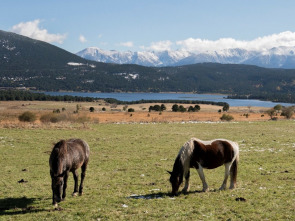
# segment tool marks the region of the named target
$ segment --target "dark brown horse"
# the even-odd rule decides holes
[[[78,192],[78,170],[81,166],[82,171],[81,176],[81,181],[79,189],[79,195],[82,195],[83,189],[83,183],[87,166],[89,159],[89,154],[90,152],[88,144],[84,141],[80,139],[71,139],[67,140],[62,140],[55,144],[51,153],[49,160],[50,169],[50,173],[52,181],[52,190],[53,194],[52,198],[53,202],[52,203],[57,206],[57,203],[65,199],[66,195],[67,181],[69,175],[69,171],[73,173],[75,183],[73,195],[76,196]]]
[[[208,191],[208,186],[206,182],[205,177],[203,172],[203,168],[212,169],[216,168],[222,165],[225,165],[225,175],[224,180],[219,190],[225,190],[227,181],[229,174],[231,179],[230,188],[231,189],[235,188],[236,184],[237,172],[237,166],[239,158],[239,148],[237,143],[228,140],[222,139],[218,139],[210,141],[203,141],[195,138],[191,138],[190,140],[186,142],[180,150],[173,167],[173,171],[171,172],[167,171],[170,173],[170,182],[172,186],[172,194],[175,195],[177,194],[179,187],[183,181],[183,175],[186,181],[182,192],[187,192],[189,188],[190,168],[196,168],[198,172],[199,176],[202,181],[203,185],[203,190],[204,192]]]

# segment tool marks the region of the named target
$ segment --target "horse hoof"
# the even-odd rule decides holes
[[[55,203],[52,205],[56,208],[59,206],[57,205],[59,204]]]
[[[83,194],[84,193],[79,193],[79,196],[82,196]]]
[[[74,197],[75,197],[79,194],[76,192],[75,192],[71,195]]]
[[[205,189],[203,189],[202,192],[208,192],[210,190],[207,188]]]

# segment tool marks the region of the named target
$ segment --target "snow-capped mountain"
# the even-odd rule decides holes
[[[177,66],[184,65],[207,62],[210,62],[226,64],[247,64],[270,68],[295,68],[295,47],[285,47],[277,47],[262,51],[250,51],[243,49],[228,49],[217,51],[213,51],[198,53],[194,53],[187,51],[165,51],[157,52],[153,51],[131,52],[132,51],[121,52],[113,50],[109,51],[93,47],[87,48],[77,53],[77,55],[83,58],[96,61],[108,63],[127,64],[136,64],[146,66],[154,66],[158,67],[163,66]]]
[[[149,51],[135,52],[128,51],[124,52],[115,51],[115,50],[108,51],[104,50],[94,47],[90,47],[83,50],[75,54],[86,59],[91,60],[108,63],[127,64],[136,64],[146,66],[175,66],[177,62],[194,54],[186,51],[171,51],[153,52]]]

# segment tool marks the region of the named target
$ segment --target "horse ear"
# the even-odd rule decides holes
[[[167,171],[171,176],[172,174],[172,172],[168,171]]]

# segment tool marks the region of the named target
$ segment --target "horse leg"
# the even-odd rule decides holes
[[[197,168],[198,173],[203,185],[203,190],[201,191],[206,192],[208,191],[208,186],[206,182],[203,170],[203,169],[199,164],[198,170]]]
[[[230,178],[231,180],[230,185],[230,189],[234,189],[236,186],[237,170],[237,158],[233,163],[230,170]]]
[[[51,179],[52,183],[51,181],[52,195],[52,203],[55,207],[56,206],[58,205],[55,198],[54,191],[54,183],[53,178],[53,174],[50,170]]]
[[[81,168],[82,172],[81,173],[81,181],[79,189],[79,195],[81,196],[83,192],[83,184],[86,173],[87,163],[84,163]]]
[[[74,185],[74,189],[73,196],[77,196],[78,190],[78,172],[76,169],[74,172],[73,170],[73,175],[75,184]]]
[[[185,193],[189,191],[190,185],[189,185],[190,171],[188,170],[185,174],[185,185],[182,191]]]
[[[67,181],[68,179],[69,171],[67,171],[64,176],[64,182],[63,189],[62,200],[64,200],[66,196]]]
[[[218,189],[221,190],[225,190],[226,188],[227,180],[230,173],[230,171],[231,163],[226,163],[225,166],[225,173],[224,180],[220,188]]]

